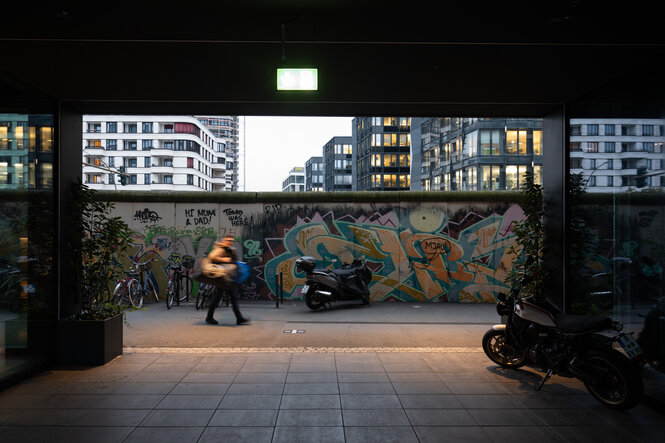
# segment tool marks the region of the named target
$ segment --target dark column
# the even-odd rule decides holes
[[[568,118],[565,106],[562,105],[559,109],[544,116],[543,129],[543,194],[546,211],[544,222],[545,238],[546,244],[545,265],[548,272],[548,277],[545,284],[546,295],[565,312],[567,300],[565,296],[566,280],[566,196],[569,173],[568,164]]]
[[[63,318],[76,312],[75,291],[76,280],[71,269],[72,258],[68,245],[72,242],[71,219],[71,203],[69,193],[71,185],[75,183],[82,177],[82,112],[60,102],[57,119],[57,139],[58,143],[57,158],[57,186],[56,190],[57,218],[58,308],[58,318]]]

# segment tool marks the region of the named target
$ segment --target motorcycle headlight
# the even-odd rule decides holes
[[[613,321],[612,323],[612,327],[615,331],[619,331],[619,332],[623,330],[623,323],[618,321]]]

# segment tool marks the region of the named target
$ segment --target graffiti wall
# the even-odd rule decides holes
[[[494,302],[496,294],[508,292],[503,279],[513,265],[515,257],[510,251],[515,239],[512,230],[514,223],[524,217],[519,205],[508,203],[423,203],[369,204],[324,203],[320,204],[250,203],[243,204],[127,203],[116,203],[116,211],[134,230],[133,246],[127,257],[140,260],[156,257],[155,273],[163,295],[169,263],[178,263],[186,256],[201,257],[209,253],[215,240],[231,234],[242,248],[244,260],[252,266],[252,276],[241,287],[242,297],[248,299],[274,299],[277,292],[276,275],[282,274],[282,288],[285,299],[302,299],[301,288],[305,281],[305,275],[296,271],[295,260],[304,255],[315,257],[318,267],[335,268],[356,258],[364,259],[373,273],[370,289],[372,301],[459,302],[469,303]]]

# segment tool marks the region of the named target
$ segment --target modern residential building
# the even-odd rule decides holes
[[[224,140],[227,166],[227,168],[233,171],[231,179],[232,183],[232,191],[238,191],[239,162],[239,116],[197,115],[195,117],[202,123],[212,132],[213,136]]]
[[[323,179],[324,175],[323,166],[323,157],[319,156],[314,156],[307,160],[305,164],[305,191],[310,191],[319,192],[324,190],[324,186]]]
[[[542,119],[455,118],[431,118],[423,121],[421,127],[421,185],[423,190],[463,191],[468,190],[519,190],[527,171],[532,172],[537,182],[542,183],[543,146],[542,139]]]
[[[665,186],[663,147],[665,140],[665,120],[661,119],[570,119],[570,174],[581,173],[587,181],[586,188],[587,192],[623,192],[631,190],[658,188]]]
[[[411,140],[411,117],[356,117],[353,121],[353,136],[354,152],[353,163],[355,167],[353,182],[356,190],[385,191],[397,191],[410,190],[411,180],[410,170]]]
[[[211,130],[196,118],[189,116],[92,115],[91,115],[83,115],[83,181],[93,189],[104,190],[115,190],[124,183],[128,189],[159,191],[230,191],[237,187],[237,176],[234,172],[237,167],[227,154],[227,148],[235,143],[233,137],[215,136]]]
[[[27,114],[2,114],[0,121],[0,189],[51,189],[53,185],[53,119],[51,115]]]
[[[283,181],[282,186],[282,192],[305,192],[305,168],[297,166],[292,168],[287,178]]]
[[[328,141],[323,147],[324,177],[324,191],[346,191],[355,190],[353,175],[353,138],[348,136],[335,136]]]

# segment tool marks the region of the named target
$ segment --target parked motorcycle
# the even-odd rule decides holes
[[[661,372],[665,372],[665,296],[661,296],[646,315],[643,328],[638,336],[637,341],[644,351],[644,357],[651,367]]]
[[[530,362],[547,373],[535,389],[539,391],[552,374],[577,378],[582,381],[591,395],[604,405],[617,410],[625,410],[635,406],[640,401],[644,389],[639,366],[632,360],[639,357],[642,352],[633,335],[621,332],[623,325],[605,316],[563,315],[557,307],[547,301],[535,301],[534,297],[521,294],[524,281],[508,294],[498,294],[497,312],[505,321],[486,332],[482,340],[483,350],[492,361],[505,368],[518,368]],[[624,353],[612,348],[615,341],[623,349]]]
[[[364,305],[368,305],[370,295],[368,285],[372,278],[372,274],[363,261],[356,259],[351,264],[345,263],[338,269],[316,268],[316,260],[308,255],[296,259],[296,269],[300,272],[305,272],[307,280],[302,289],[306,304],[311,310],[316,310],[327,305],[329,307],[331,302],[356,300],[360,300]]]

